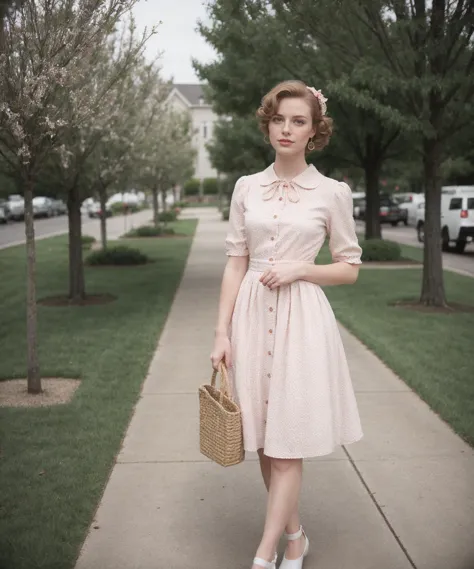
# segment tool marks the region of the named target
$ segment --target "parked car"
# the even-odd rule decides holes
[[[380,223],[389,223],[394,226],[401,222],[407,225],[407,210],[401,209],[391,197],[387,195],[380,195],[380,204],[379,215]],[[364,220],[366,215],[366,204],[365,200],[361,200],[357,205],[358,210],[354,209],[354,216],[358,219]]]
[[[399,222],[400,223],[404,223],[404,225],[407,225],[407,209],[401,209],[400,207],[393,198],[386,196],[380,196],[380,206],[379,215],[380,223],[389,223],[393,226],[397,226]]]
[[[467,243],[474,241],[474,186],[447,186],[442,188],[441,203],[441,229],[442,249],[449,252],[453,246],[456,252],[463,253]],[[424,243],[425,208],[423,203],[418,209],[416,225],[418,240]]]
[[[21,221],[24,217],[24,200],[22,196],[14,194],[9,196],[8,200],[8,204],[10,211],[12,220]]]
[[[53,215],[58,216],[67,214],[67,206],[63,200],[59,199],[53,199],[52,201]]]
[[[423,193],[416,193],[412,192],[398,195],[394,197],[397,201],[400,209],[407,209],[407,225],[416,226],[416,216],[419,203],[424,203],[425,198]]]
[[[53,216],[54,214],[53,204],[53,200],[48,197],[38,196],[33,198],[32,202],[33,208],[33,217],[43,217],[48,218]]]
[[[4,224],[8,223],[11,219],[11,213],[8,202],[5,200],[0,200],[0,223]]]

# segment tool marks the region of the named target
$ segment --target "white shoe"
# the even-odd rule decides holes
[[[257,557],[254,558],[253,563],[253,564],[257,565],[266,569],[276,569],[276,563],[278,554],[276,552],[274,558],[274,559],[270,562]]]
[[[301,525],[300,528],[296,533],[290,534],[284,533],[285,537],[290,541],[297,540],[303,535],[304,535],[306,541],[303,553],[299,558],[292,560],[287,559],[285,555],[278,569],[302,569],[304,557],[307,555],[309,547],[309,541]]]

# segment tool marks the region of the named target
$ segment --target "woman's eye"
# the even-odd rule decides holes
[[[300,119],[298,119],[294,122],[298,125],[304,125],[305,123],[305,121]]]
[[[273,122],[281,122],[282,118],[280,117],[273,117]]]

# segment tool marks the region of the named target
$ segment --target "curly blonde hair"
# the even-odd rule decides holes
[[[328,143],[333,131],[333,120],[329,117],[322,115],[321,108],[318,100],[309,90],[303,81],[296,80],[290,80],[279,83],[274,87],[263,97],[262,102],[256,113],[260,129],[267,137],[269,133],[268,125],[273,116],[277,114],[280,101],[285,98],[295,97],[300,98],[307,102],[311,110],[312,120],[316,133],[312,139],[316,150],[322,150]],[[310,152],[306,146],[306,153]]]

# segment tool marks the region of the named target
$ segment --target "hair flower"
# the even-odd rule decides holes
[[[328,99],[322,94],[321,90],[317,90],[313,87],[311,87],[307,86],[307,88],[318,100],[320,107],[322,116],[326,115],[327,108],[326,103]]]

